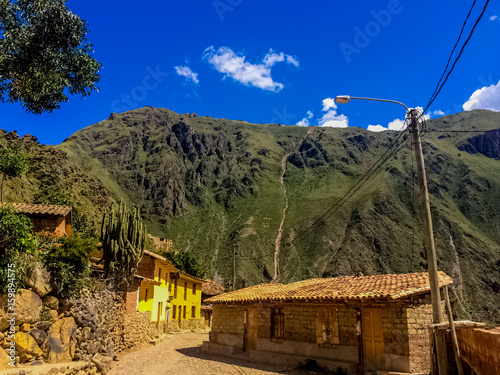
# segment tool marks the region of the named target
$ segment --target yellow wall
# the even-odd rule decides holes
[[[175,284],[173,281],[171,291],[174,298],[171,302],[171,307],[175,306],[176,312],[175,320],[181,320],[200,319],[201,299],[201,289],[202,283],[194,281],[189,278],[185,278],[181,276],[178,280],[177,292],[177,296],[175,296]],[[193,283],[197,284],[195,294],[193,294]],[[195,306],[195,315],[192,317],[192,307]],[[184,319],[183,312],[185,306],[186,308],[186,316]],[[182,312],[179,316],[179,306],[182,306]],[[187,290],[186,297],[185,299],[186,284],[187,282]],[[173,314],[171,312],[171,318],[173,318]]]
[[[171,270],[167,270],[167,268],[159,262],[155,260],[155,276],[154,280],[161,283],[161,285],[155,285],[144,280],[141,282],[139,298],[139,311],[151,311],[151,322],[158,322],[158,308],[161,307],[159,318],[159,322],[165,322],[166,318],[166,308],[170,307],[169,296],[169,280],[170,282],[169,274]],[[148,298],[146,301],[146,288],[148,291]],[[158,306],[160,302],[162,306]],[[161,274],[159,273],[161,268]]]

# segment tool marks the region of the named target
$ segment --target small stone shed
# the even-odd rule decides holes
[[[26,215],[32,221],[35,232],[41,232],[59,237],[66,235],[69,236],[72,234],[72,207],[59,205],[40,204],[12,203],[11,206],[19,213]]]
[[[205,302],[213,304],[212,331],[209,340],[202,346],[207,352],[230,355],[246,352],[249,359],[292,365],[311,359],[323,366],[335,370],[340,366],[350,374],[362,369],[417,374],[430,373],[430,326],[432,319],[429,278],[427,273],[412,273],[358,277],[352,276],[332,278],[310,279],[286,285],[278,284],[263,284],[220,295],[209,299]],[[452,279],[443,272],[439,272],[439,287],[452,284]]]

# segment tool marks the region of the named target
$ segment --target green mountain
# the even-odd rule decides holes
[[[6,149],[18,149],[28,157],[30,167],[26,175],[20,178],[4,179],[4,203],[19,202],[72,205],[74,209],[72,217],[74,228],[84,230],[90,228],[95,229],[99,227],[103,210],[110,205],[113,199],[111,193],[99,180],[89,177],[82,168],[70,160],[66,153],[54,147],[40,144],[35,136],[27,135],[21,137],[15,132],[8,133],[0,128],[0,152]]]
[[[139,205],[152,234],[173,239],[175,247],[193,252],[200,260],[209,274],[219,273],[229,288],[239,288],[276,279],[280,282],[290,282],[306,278],[356,274],[398,273],[424,270],[426,266],[415,171],[409,140],[344,204],[318,220],[384,153],[400,133],[390,131],[375,133],[359,128],[308,128],[271,124],[259,125],[187,114],[181,115],[168,110],[148,107],[119,114],[77,132],[55,148],[67,152],[70,160],[85,170],[92,179],[99,180],[119,199]],[[499,141],[500,113],[478,110],[429,120],[423,142],[440,269],[455,279],[454,297],[458,300],[459,317],[498,322],[500,309],[500,145]]]

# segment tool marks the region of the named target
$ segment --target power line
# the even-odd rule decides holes
[[[427,132],[431,132],[450,133],[487,133],[500,132],[500,129],[494,129],[490,130],[427,130]]]
[[[481,13],[477,19],[461,49],[458,55],[455,59],[452,66],[448,72],[445,78],[441,84],[440,83],[442,79],[445,74],[452,56],[461,37],[465,26],[467,22],[471,12],[475,5],[476,0],[474,1],[463,25],[455,46],[452,51],[449,58],[445,69],[428,103],[423,112],[425,113],[432,104],[439,94],[444,85],[447,81],[456,64],[460,58],[463,52],[465,47],[468,43],[472,36],[474,32],[476,27],[484,14],[490,0],[486,0],[486,2],[483,8]]]
[[[317,226],[319,222],[324,219],[326,220],[336,212],[356,193],[381,166],[400,149],[400,147],[404,142],[408,133],[406,130],[401,132],[397,139],[394,141],[384,153],[372,166],[343,196],[336,200],[334,204],[326,211],[312,224],[295,238],[291,243],[300,243],[302,239],[309,235]],[[398,144],[394,147],[394,146],[404,134],[405,138]]]

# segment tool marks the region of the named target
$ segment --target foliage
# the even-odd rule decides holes
[[[0,257],[0,293],[6,294],[9,282],[9,276],[12,276],[12,273],[9,273],[9,268],[13,269],[15,278],[13,282],[15,289],[23,288],[27,287],[25,281],[33,258],[32,254],[14,252],[10,252],[5,255]],[[11,268],[13,264],[14,268]]]
[[[28,160],[26,156],[18,150],[5,150],[0,153],[0,173],[2,173],[2,177],[0,189],[0,203],[3,203],[3,186],[5,177],[21,177],[28,170],[29,166]]]
[[[201,266],[198,262],[196,257],[192,254],[184,250],[179,251],[168,251],[161,253],[164,257],[171,261],[172,264],[178,269],[198,278],[205,278],[205,273]]]
[[[11,206],[5,206],[0,208],[0,255],[2,258],[14,254],[30,252],[34,249],[36,249],[36,239],[32,235],[32,224],[29,218],[21,214],[18,214]]]
[[[5,102],[20,102],[27,111],[37,114],[59,108],[61,103],[68,100],[65,92],[86,96],[97,89],[96,84],[100,78],[98,72],[102,64],[91,57],[92,45],[86,42],[87,23],[67,9],[64,0],[0,0],[0,66],[0,99]]]
[[[128,210],[123,202],[119,205],[113,204],[110,211],[105,214],[103,218],[101,232],[101,238],[103,249],[103,253],[105,277],[113,280],[114,286],[118,289],[131,282],[136,268],[144,253],[144,249],[146,234],[146,229],[142,222],[138,209],[135,206],[132,210]]]
[[[54,290],[59,296],[66,297],[75,295],[84,288],[89,286],[92,282],[90,275],[90,265],[89,260],[90,254],[97,246],[97,239],[87,238],[83,238],[77,235],[68,237],[64,237],[59,240],[60,244],[52,244],[42,247],[41,256],[43,262],[50,272],[52,276]]]

